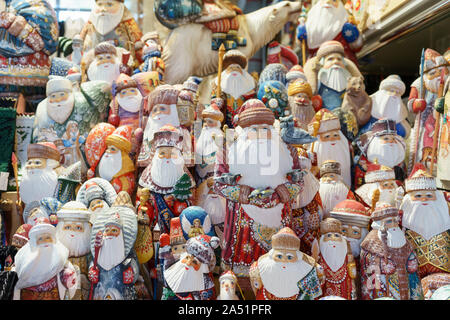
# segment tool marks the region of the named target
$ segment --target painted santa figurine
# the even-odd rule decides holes
[[[182,152],[186,166],[192,166],[194,165],[192,140],[190,132],[185,128],[181,126],[177,108],[178,98],[181,91],[170,85],[159,85],[146,97],[149,116],[145,126],[142,144],[138,160],[138,166],[145,167],[150,165],[151,151],[152,147],[151,142],[154,138],[154,134],[161,128],[166,125],[170,125],[174,127],[179,131],[183,138],[182,145]]]
[[[118,78],[124,66],[123,63],[123,51],[108,42],[101,42],[93,49],[83,55],[82,64],[82,82],[97,80],[101,80],[111,84]]]
[[[131,127],[134,133],[137,128],[139,127],[140,113],[142,106],[142,102],[143,98],[141,92],[139,91],[137,82],[128,75],[121,73],[115,81],[115,85],[113,88],[115,93],[112,107],[113,111],[109,118],[109,122],[116,126],[120,126],[127,125]]]
[[[37,140],[41,132],[46,129],[54,130],[57,137],[61,138],[64,145],[64,160],[63,165],[68,166],[82,159],[79,149],[83,150],[86,138],[90,130],[99,122],[106,120],[107,108],[110,101],[110,87],[108,83],[104,81],[93,81],[81,84],[80,92],[73,91],[72,81],[62,77],[53,77],[48,81],[46,90],[47,98],[42,101],[37,107],[33,127],[33,139]]]
[[[300,128],[306,130],[308,125],[312,120],[315,114],[315,110],[312,101],[312,90],[310,84],[306,80],[301,79],[294,81],[290,82],[288,88],[288,100],[289,106],[291,113],[294,117],[295,125]]]
[[[310,149],[315,155],[313,164],[320,168],[323,162],[330,160],[334,160],[340,164],[341,171],[341,175],[345,184],[350,187],[351,185],[351,179],[352,149],[349,142],[342,132],[339,118],[329,111],[325,109],[321,109],[316,114],[312,121],[309,123],[308,128],[309,133],[313,136],[317,136],[319,139],[311,145]]]
[[[449,258],[450,250],[450,214],[449,203],[445,196],[443,191],[436,189],[436,178],[429,174],[423,165],[416,164],[413,171],[405,182],[406,194],[403,200],[400,208],[403,212],[402,219],[402,226],[405,230],[406,237],[414,249],[419,262],[419,274],[421,279],[430,274],[445,272],[450,274],[450,262]]]
[[[308,12],[306,23],[300,24],[297,28],[297,38],[301,41],[306,41],[307,46],[310,55],[315,55],[322,44],[327,41],[334,40],[340,42],[345,50],[345,56],[350,59],[356,64],[357,61],[355,53],[359,51],[363,45],[362,36],[357,27],[353,17],[349,15],[344,5],[344,1],[336,0],[318,0],[311,8]]]
[[[352,77],[363,77],[355,64],[350,60],[345,58],[344,49],[341,43],[334,41],[328,41],[321,44],[316,56],[309,59],[304,66],[305,72],[308,82],[311,86],[313,94],[318,94],[322,99],[322,107],[332,110],[340,107],[343,101],[343,95],[346,91],[348,80]]]
[[[256,86],[255,79],[245,69],[247,65],[247,59],[244,54],[237,50],[231,50],[226,52],[223,58],[223,70],[221,76],[220,89],[221,87],[221,95],[217,96],[217,90],[219,85],[217,77],[215,80],[213,86],[212,98],[222,111],[225,116],[225,123],[231,128],[235,128],[234,118],[239,112],[240,109],[244,102],[248,100],[256,97]]]
[[[90,220],[91,224],[94,224],[96,217],[99,212],[112,206],[114,202],[117,197],[117,194],[114,188],[107,180],[97,177],[95,177],[83,183],[79,189],[77,194],[76,201],[84,204],[88,209],[90,213]]]
[[[213,103],[202,111],[203,127],[195,145],[195,156],[196,162],[195,171],[198,177],[198,184],[200,184],[207,179],[213,176],[217,150],[219,145],[223,144],[224,134],[221,128],[221,123],[224,118],[223,114],[215,103]]]
[[[226,268],[231,269],[238,277],[247,276],[251,264],[261,256],[269,251],[271,247],[271,236],[283,227],[289,225],[292,211],[291,204],[303,187],[302,173],[296,149],[282,141],[277,130],[273,126],[275,119],[272,111],[267,108],[260,100],[250,99],[243,105],[237,119],[237,125],[242,128],[238,135],[236,140],[225,146],[216,156],[215,192],[227,199],[227,210],[224,227],[224,240],[226,245],[222,253],[222,262]]]
[[[359,134],[362,134],[370,130],[373,124],[380,119],[389,119],[396,122],[397,133],[404,138],[407,139],[411,131],[411,127],[407,120],[408,111],[401,98],[405,91],[405,84],[398,75],[391,75],[380,82],[379,90],[370,96],[372,103],[372,107],[370,120],[359,130]]]
[[[326,218],[330,216],[330,213],[337,204],[347,199],[355,200],[355,196],[348,185],[344,183],[343,179],[341,175],[341,166],[339,162],[332,160],[328,160],[323,162],[320,168],[320,187],[319,191],[322,203],[323,209],[323,217]]]
[[[217,296],[217,300],[239,300],[239,298],[236,294],[236,285],[238,282],[238,280],[235,274],[231,271],[226,271],[219,277],[220,289],[220,293],[218,297]]]
[[[63,300],[73,298],[77,287],[77,276],[75,268],[68,259],[69,255],[69,251],[56,237],[56,228],[48,223],[40,223],[30,228],[29,235],[30,240],[17,253],[15,257],[15,270],[18,276],[18,280],[15,287],[14,300]]]
[[[250,271],[251,284],[257,300],[312,300],[322,296],[319,277],[317,273],[317,265],[313,258],[300,251],[300,240],[290,228],[287,227],[280,230],[272,236],[272,248],[265,254],[252,264]]]
[[[60,160],[61,155],[54,144],[49,142],[41,142],[43,143],[29,144],[27,152],[28,159],[22,174],[20,185],[20,196],[22,200],[26,205],[34,201],[39,201],[43,198],[53,196],[58,180],[58,175],[61,171]]]
[[[437,161],[431,158],[432,153],[434,132],[435,128],[436,116],[434,110],[435,101],[438,96],[438,92],[441,79],[440,78],[441,72],[444,71],[444,83],[449,76],[449,62],[437,52],[429,48],[425,50],[424,57],[423,79],[419,78],[412,83],[408,100],[408,110],[416,114],[416,118],[413,129],[411,133],[411,142],[408,163],[408,170],[411,171],[416,163],[420,162],[429,168],[431,161]]]
[[[98,176],[110,182],[118,194],[121,191],[125,191],[132,196],[135,186],[135,166],[129,155],[132,147],[131,138],[132,134],[132,130],[130,126],[125,125],[119,127],[110,135],[106,139],[107,148],[102,156],[98,165]]]
[[[58,219],[58,223],[56,227],[56,237],[69,251],[69,260],[75,268],[78,280],[77,283],[77,289],[74,296],[73,295],[72,300],[88,300],[89,294],[90,283],[88,279],[88,270],[90,255],[91,223],[89,223],[90,213],[83,203],[75,201],[71,201],[62,206],[61,208],[57,213]]]
[[[121,191],[118,195],[116,200],[112,207],[101,212],[98,216],[92,228],[90,246],[92,255],[94,259],[90,266],[88,275],[93,287],[93,300],[136,300],[136,293],[134,285],[139,275],[139,267],[134,249],[134,245],[137,233],[137,217],[129,196],[125,191]]]
[[[216,263],[216,257],[213,250],[219,246],[219,239],[216,237],[211,237],[207,235],[200,235],[189,239],[186,243],[186,252],[181,254],[180,260],[173,264],[164,271],[164,278],[168,286],[173,293],[172,297],[167,296],[165,300],[214,300],[216,297],[212,273],[212,270]]]
[[[96,0],[87,23],[80,32],[80,36],[83,42],[83,51],[86,52],[95,47],[100,43],[106,41],[113,43],[115,46],[124,48],[132,53],[134,59],[138,50],[142,48],[142,42],[140,41],[142,33],[138,25],[130,12],[124,5],[124,0]]]
[[[399,217],[399,213],[398,209],[388,204],[379,203],[371,215],[373,221],[371,225],[373,229],[369,233],[361,244],[360,260],[360,264],[362,295],[362,299],[369,300],[385,297],[393,298],[397,300],[423,300],[422,288],[418,274],[418,261],[413,249],[398,224]]]
[[[159,36],[156,31],[152,31],[146,33],[141,39],[144,45],[142,52],[142,58],[143,62],[139,68],[143,72],[147,72],[154,71],[158,72],[159,80],[163,80],[165,69],[165,64],[161,56],[162,52],[162,48]]]
[[[356,265],[349,243],[344,237],[342,231],[342,224],[338,219],[332,218],[328,218],[320,222],[320,232],[321,234],[319,243],[320,251],[318,262],[323,269],[324,279],[322,290],[324,296],[339,296],[348,300],[356,300],[356,292],[355,279],[358,275]]]
[[[358,155],[355,159],[356,164],[355,168],[354,187],[356,188],[362,185],[363,179],[370,163],[375,163],[394,169],[396,179],[402,181],[404,180],[406,168],[404,161],[405,160],[406,144],[403,138],[397,134],[396,125],[395,121],[387,119],[381,119],[374,123],[371,130],[360,136],[356,141],[356,143],[361,152],[361,154],[358,160]]]
[[[311,171],[311,161],[306,156],[306,151],[303,156],[299,151],[299,160],[302,168],[306,173],[303,177],[304,186],[303,187],[292,204],[292,222],[291,227],[299,238],[300,238],[301,242],[300,250],[309,255],[311,254],[312,243],[319,238],[319,225],[323,215],[323,208],[321,198],[319,191],[320,184],[318,180]]]
[[[359,257],[361,248],[360,245],[367,235],[369,231],[370,213],[366,207],[364,207],[359,201],[348,199],[337,204],[330,213],[331,217],[339,220],[342,225],[341,231],[343,236],[348,242],[357,266],[359,267]]]
[[[180,134],[179,130],[169,124],[161,128],[155,133],[152,142],[152,158],[149,165],[143,171],[139,180],[139,186],[150,190],[154,213],[157,218],[158,223],[161,233],[165,233],[169,234],[170,228],[170,219],[179,216],[184,209],[189,206],[192,196],[192,189],[195,185],[192,176],[188,171],[184,163],[184,159],[181,152],[183,138]]]
[[[395,176],[395,172],[392,168],[371,162],[367,167],[366,173],[364,177],[364,184],[354,191],[363,202],[365,206],[374,208],[377,202],[383,202],[388,203],[399,208],[399,202],[404,195],[404,191],[402,186],[398,184]]]

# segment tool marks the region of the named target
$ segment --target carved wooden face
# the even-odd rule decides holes
[[[357,226],[347,225],[342,225],[342,234],[348,238],[359,239],[361,238],[361,228]]]
[[[271,133],[270,126],[266,125],[255,125],[255,126],[251,128],[248,132],[247,138],[251,140],[261,139],[265,139],[269,140],[272,139]]]
[[[179,153],[178,153],[176,148],[172,147],[159,147],[156,152],[158,157],[162,159],[177,159]]]
[[[115,14],[119,12],[120,8],[121,2],[114,0],[97,0],[94,12],[98,14],[100,13],[104,13]]]
[[[435,191],[431,190],[417,190],[419,191],[414,191],[410,192],[411,200],[414,201],[422,201],[420,202],[435,201],[436,199],[436,195]]]
[[[318,135],[320,140],[320,141],[324,142],[331,141],[339,141],[340,139],[340,137],[339,130],[332,130]]]
[[[330,8],[332,5],[334,8],[338,8],[339,4],[339,1],[341,0],[321,0],[321,5],[322,7],[326,7]]]
[[[339,242],[344,240],[341,234],[337,232],[328,232],[330,233],[326,233],[322,239],[324,242],[331,241]]]
[[[46,159],[44,158],[31,158],[30,160],[29,158],[25,166],[26,170],[33,169],[42,169],[46,168]]]
[[[91,201],[89,205],[89,210],[94,211],[96,211],[98,209],[102,209],[104,207],[104,203],[102,199],[95,199]]]
[[[345,67],[344,64],[343,59],[344,57],[339,53],[333,53],[324,57],[324,61],[323,68],[328,69],[335,65],[339,66],[343,68]]]
[[[200,261],[192,255],[191,254],[187,254],[181,261],[181,263],[185,264],[187,266],[194,268],[194,270],[198,271],[200,269],[201,265]]]
[[[118,237],[120,233],[120,228],[114,225],[109,225],[105,227],[104,234],[105,237]]]
[[[298,259],[297,252],[294,250],[278,249],[274,249],[272,257],[273,257],[274,261],[279,262],[285,263],[296,262]]]
[[[36,240],[36,244],[39,246],[49,246],[47,245],[53,243],[53,238],[51,234],[47,233],[42,233],[44,234],[39,235]]]
[[[391,190],[397,188],[397,183],[396,185],[395,180],[386,180],[379,183],[379,188],[382,190],[387,189]]]
[[[113,54],[109,53],[104,53],[106,54],[98,54],[96,57],[97,65],[99,65],[107,63],[114,64],[116,63],[116,58]]]
[[[63,226],[63,230],[68,231],[83,233],[84,231],[84,224],[80,222],[65,222]]]
[[[350,77],[347,84],[347,90],[354,91],[352,92],[357,92],[364,91],[365,89],[365,87],[363,79],[360,77]]]
[[[66,101],[69,97],[69,93],[64,91],[58,91],[60,92],[55,92],[51,93],[48,97],[48,101],[51,103],[56,103]]]

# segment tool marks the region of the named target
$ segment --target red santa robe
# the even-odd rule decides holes
[[[225,244],[222,251],[222,263],[231,267],[233,272],[239,276],[248,276],[249,269],[252,263],[258,260],[259,257],[268,252],[271,248],[271,236],[277,232],[281,228],[291,226],[291,217],[292,211],[290,202],[285,203],[282,209],[281,218],[281,224],[279,228],[270,228],[258,223],[247,214],[239,201],[240,185],[238,184],[233,185],[222,183],[216,181],[214,185],[214,191],[221,196],[227,199],[227,206],[224,224],[224,231],[223,238]],[[227,161],[223,161],[225,150],[216,153],[216,158],[215,177],[219,177],[225,173],[229,173],[229,168]],[[294,183],[288,182],[284,184],[288,189],[292,201],[296,195],[302,188],[302,183]],[[288,145],[293,161],[293,165],[292,169],[301,169],[296,150],[292,147]],[[279,203],[273,201],[276,191],[271,198],[265,200],[264,206],[267,208],[273,207]]]
[[[330,268],[320,252],[318,263],[322,266],[324,274],[325,281],[322,287],[323,296],[338,296],[344,298],[348,300],[353,300],[357,297],[351,295],[355,290],[353,281],[349,273],[348,254],[346,257],[343,264],[338,270],[334,271]]]

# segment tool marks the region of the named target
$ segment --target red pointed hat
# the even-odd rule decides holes
[[[405,186],[406,192],[414,191],[419,190],[437,190],[436,184],[436,180],[434,176],[430,175],[425,167],[422,163],[416,163],[409,177],[405,181]]]
[[[115,128],[112,124],[106,123],[100,123],[93,127],[89,133],[85,143],[85,150],[86,158],[90,166],[88,173],[88,179],[94,177],[96,168],[106,149],[106,138],[114,132]]]
[[[354,225],[365,228],[369,225],[370,217],[370,213],[367,208],[363,206],[360,202],[354,200],[348,199],[343,201],[342,201],[336,205],[330,213],[332,218],[335,218],[339,220],[344,224]]]
[[[14,235],[13,234],[13,238],[19,238],[28,241],[29,239],[29,232],[32,227],[32,225],[28,224],[22,224],[22,225],[18,227]]]
[[[124,152],[129,153],[131,150],[132,146],[131,142],[132,132],[132,127],[127,125],[123,125],[123,126],[118,127],[113,133],[106,138],[106,143],[109,147],[109,145],[113,145],[115,146]]]
[[[244,128],[248,127],[252,125],[260,125],[262,124],[273,125],[275,118],[274,114],[271,110],[267,108],[261,100],[257,99],[249,99],[242,105],[238,113],[235,117],[234,121],[240,127]]]
[[[180,218],[179,217],[175,217],[170,220],[170,245],[174,245],[185,244],[186,242],[185,237],[184,239],[183,232],[181,226]]]

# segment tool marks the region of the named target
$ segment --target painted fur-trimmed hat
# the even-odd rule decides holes
[[[67,220],[74,221],[72,220],[83,221],[88,222],[90,218],[90,213],[87,208],[84,204],[78,201],[70,201],[65,204],[58,210],[57,215],[59,221],[62,220]]]
[[[234,120],[240,127],[244,128],[248,127],[252,125],[259,125],[266,124],[271,126],[274,124],[275,118],[274,113],[270,109],[265,106],[263,102],[257,99],[249,99],[242,105],[239,114],[235,116]]]
[[[420,163],[416,163],[409,177],[405,181],[405,186],[406,192],[421,190],[435,190],[437,189],[435,177],[429,174],[424,165]]]
[[[59,162],[60,158],[60,153],[54,144],[55,143],[49,142],[38,142],[40,143],[33,144],[29,144],[28,146],[27,153],[28,159],[35,158],[40,158],[51,159],[55,160]]]
[[[219,245],[220,241],[218,237],[213,236],[213,237],[206,235],[200,235],[189,239],[186,243],[186,252],[192,255],[198,259],[202,263],[209,265],[214,261],[214,265],[216,259],[214,251]]]
[[[368,168],[364,178],[365,179],[365,183],[371,183],[383,181],[388,180],[395,180],[395,171],[391,168],[383,165],[372,163],[368,164]]]
[[[158,130],[158,131],[154,133],[154,137],[152,141],[151,140],[152,147],[156,148],[163,147],[174,147],[182,151],[182,145],[183,137],[178,129],[171,125],[165,125]]]
[[[224,118],[224,116],[222,112],[219,108],[215,103],[211,103],[211,105],[203,110],[202,113],[202,117],[203,119],[207,118],[222,122]]]
[[[317,112],[311,121],[308,125],[308,129],[309,133],[313,136],[317,136],[317,134],[328,132],[328,131],[339,130],[341,129],[339,118],[330,111],[323,108]]]
[[[115,92],[116,95],[121,91],[128,88],[137,88],[137,82],[129,76],[123,73],[121,73],[114,83],[116,83]]]
[[[109,145],[113,145],[118,148],[122,151],[126,153],[130,153],[132,146],[131,142],[132,132],[132,127],[127,125],[123,125],[123,126],[118,127],[113,133],[106,138],[106,143],[109,147]]]
[[[372,212],[371,217],[373,221],[378,221],[383,220],[389,217],[391,217],[398,218],[399,214],[399,210],[395,207],[390,204],[386,203],[377,203],[377,205],[374,211]]]
[[[332,160],[327,160],[323,162],[320,167],[320,175],[321,177],[326,174],[329,173],[334,173],[340,175],[341,175],[341,165],[338,161]]]
[[[362,228],[366,228],[369,224],[370,220],[370,213],[366,207],[359,202],[351,199],[347,199],[337,204],[330,213],[332,218],[338,219],[343,224],[348,224],[357,226]]]
[[[326,218],[326,219],[320,222],[320,234],[323,235],[331,232],[336,233],[342,233],[342,224],[340,220],[333,218]]]
[[[303,67],[299,65],[295,65],[287,72],[286,77],[287,84],[293,81],[302,80],[306,82],[307,80],[306,76],[304,73]]]
[[[288,90],[288,96],[292,96],[297,94],[300,93],[304,93],[308,95],[309,99],[311,99],[313,95],[311,87],[308,82],[307,82],[300,79],[289,83]]]
[[[97,45],[94,50],[94,55],[96,56],[100,54],[112,54],[116,56],[117,56],[117,50],[115,46],[110,43],[106,41],[104,42],[102,42]]]
[[[404,140],[397,134],[396,123],[394,120],[388,119],[380,119],[373,124],[371,130],[361,135],[356,141],[357,145],[364,154],[366,154],[368,148],[373,139],[376,137],[387,135],[394,135],[398,141],[406,147]]]
[[[329,41],[327,41],[321,44],[317,52],[317,57],[319,60],[324,57],[330,54],[335,53],[339,53],[343,56],[345,56],[344,48],[342,44],[340,42],[333,40]]]
[[[398,75],[389,75],[388,77],[381,81],[379,88],[381,90],[390,90],[394,89],[398,91],[399,91],[400,95],[404,94],[406,88],[405,85],[401,79]]]
[[[229,66],[233,64],[238,64],[244,70],[247,65],[247,59],[245,55],[241,52],[238,50],[229,50],[224,54],[223,59],[223,70],[226,70],[228,66]]]
[[[285,227],[280,230],[275,234],[272,237],[272,249],[291,250],[299,250],[300,246],[300,240],[293,230],[289,227]]]

